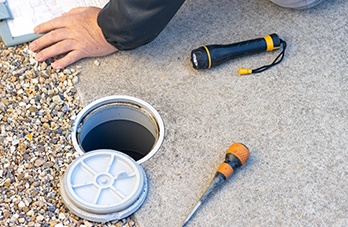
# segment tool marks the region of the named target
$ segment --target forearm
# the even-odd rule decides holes
[[[157,36],[169,22],[184,2],[184,0],[110,0],[110,2],[103,8],[98,17],[98,25],[100,26],[107,41],[118,49],[123,50],[133,49],[150,42],[157,37]]]

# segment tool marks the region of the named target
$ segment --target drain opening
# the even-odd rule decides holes
[[[111,149],[120,151],[130,156],[135,160],[139,160],[149,153],[155,142],[155,138],[148,129],[141,125],[135,122],[126,120],[113,120],[101,124],[90,130],[86,137],[82,141],[82,146],[86,153],[87,152],[99,149]]]
[[[112,103],[110,104],[103,105],[93,110],[85,116],[80,126],[78,136],[77,134],[78,140],[84,152],[100,149],[111,149],[120,151],[128,155],[137,161],[143,158],[152,150],[158,139],[158,127],[152,116],[138,106],[127,103]]]

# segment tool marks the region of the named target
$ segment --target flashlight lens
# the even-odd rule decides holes
[[[198,65],[197,58],[195,53],[193,53],[192,56],[192,60],[195,66],[198,67]]]

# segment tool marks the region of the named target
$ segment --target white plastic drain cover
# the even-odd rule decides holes
[[[113,150],[102,149],[89,152],[76,159],[67,169],[61,183],[61,192],[63,200],[67,207],[74,213],[79,216],[88,220],[95,221],[104,222],[121,219],[130,215],[138,209],[144,201],[147,195],[147,182],[145,174],[141,166],[126,154]]]

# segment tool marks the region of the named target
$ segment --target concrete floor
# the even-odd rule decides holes
[[[76,64],[83,66],[78,89],[85,105],[98,98],[110,95],[128,95],[143,99],[159,111],[165,124],[165,139],[161,148],[154,157],[142,165],[146,172],[150,186],[147,200],[134,216],[138,227],[158,226],[180,226],[207,187],[229,146],[234,142],[242,142],[250,148],[251,156],[247,164],[235,172],[234,176],[200,208],[187,226],[348,226],[348,169],[348,75],[347,70],[348,16],[348,0],[328,0],[310,10],[294,10],[282,8],[266,0],[222,0],[218,1],[204,0],[187,0],[175,17],[154,42],[132,51],[120,52],[106,57],[82,60]],[[193,69],[190,60],[190,51],[200,46],[210,44],[225,44],[262,37],[275,32],[289,44],[283,62],[269,70],[256,75],[238,76],[238,69],[242,67],[254,68],[271,63],[280,51],[275,51],[237,59],[212,69],[200,71]],[[97,59],[100,63],[99,68],[92,63]]]

